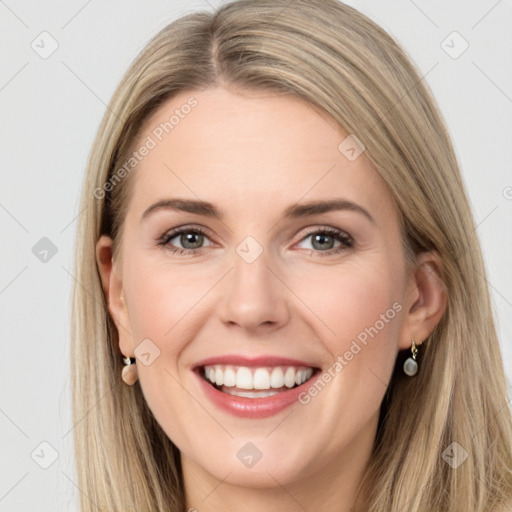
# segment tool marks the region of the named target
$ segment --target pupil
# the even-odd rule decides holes
[[[321,235],[316,235],[314,238],[313,244],[315,244],[315,242],[320,242],[320,248],[325,248],[328,243],[326,245],[325,241],[329,239],[331,239],[332,242],[332,237],[327,235],[328,236],[324,235],[319,234]]]
[[[200,247],[202,239],[202,235],[197,233],[189,233],[185,235],[182,235],[182,244],[187,248],[198,248],[196,247],[187,247],[187,244],[190,243],[193,245],[195,244]],[[197,238],[197,240],[193,240]]]

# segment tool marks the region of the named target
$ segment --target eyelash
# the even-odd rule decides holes
[[[342,231],[329,227],[324,227],[319,229],[313,230],[308,233],[300,240],[301,242],[313,235],[323,234],[327,234],[342,243],[339,247],[323,251],[311,249],[310,252],[319,253],[318,255],[321,257],[337,254],[354,246],[354,241],[352,237]],[[164,247],[173,254],[186,255],[194,256],[204,248],[190,249],[184,249],[170,246],[168,242],[180,234],[189,233],[200,234],[207,237],[206,231],[199,227],[191,227],[185,226],[166,233],[159,239],[157,244]]]

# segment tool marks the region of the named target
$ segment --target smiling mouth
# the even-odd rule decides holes
[[[321,369],[312,367],[298,366],[288,366],[282,365],[278,366],[254,367],[217,364],[198,367],[199,375],[214,388],[226,394],[249,398],[263,398],[279,394],[302,385],[311,379]]]

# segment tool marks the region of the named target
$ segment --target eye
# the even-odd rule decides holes
[[[195,254],[203,248],[203,244],[205,240],[209,240],[204,230],[198,227],[186,227],[174,229],[164,234],[158,241],[158,245],[163,246],[172,253],[183,254]],[[183,247],[176,247],[174,240],[176,240]]]
[[[320,256],[324,256],[336,254],[354,246],[354,241],[352,237],[343,231],[329,227],[324,227],[324,228],[311,231],[301,242],[311,239],[312,250]],[[335,246],[336,242],[338,242],[339,246]]]
[[[164,247],[172,253],[183,255],[191,255],[196,254],[206,246],[204,244],[206,240],[210,241],[205,230],[197,226],[192,227],[188,226],[184,226],[165,233],[158,241],[158,245]],[[340,230],[329,227],[324,227],[311,232],[300,241],[303,242],[311,238],[312,252],[316,253],[320,256],[326,256],[336,254],[354,246],[354,240],[350,235]],[[180,243],[181,247],[175,245]],[[338,246],[334,245],[338,242]]]

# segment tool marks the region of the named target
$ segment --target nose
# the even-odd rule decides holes
[[[226,278],[226,284],[222,290],[222,296],[218,309],[221,320],[228,325],[236,325],[247,330],[254,331],[262,330],[266,332],[283,326],[289,320],[289,310],[287,296],[289,292],[283,283],[284,279],[276,269],[276,265],[269,261],[265,251],[254,261],[249,263],[236,253],[233,260],[233,268]]]

